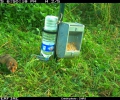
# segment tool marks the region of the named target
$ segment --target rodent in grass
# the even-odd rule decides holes
[[[2,64],[6,64],[6,66],[8,69],[9,70],[13,73],[16,71],[18,64],[17,66],[17,61],[12,57],[8,54],[3,54],[5,55],[0,55],[0,63]]]

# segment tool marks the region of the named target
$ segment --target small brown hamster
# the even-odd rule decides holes
[[[17,66],[17,61],[12,57],[8,54],[3,54],[5,55],[0,55],[0,63],[2,64],[6,64],[6,65],[9,71],[10,70],[13,74],[16,70],[18,65]]]

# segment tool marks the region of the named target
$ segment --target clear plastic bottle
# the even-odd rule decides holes
[[[57,25],[58,17],[56,16],[49,15],[45,17],[45,21],[44,30],[50,31],[54,32],[52,31],[56,32],[57,28]]]
[[[48,58],[53,55],[54,51],[55,44],[57,31],[57,25],[58,17],[50,15],[49,15],[45,17],[45,23],[44,28],[42,34],[42,39],[41,50],[41,54],[46,58]]]
[[[58,32],[52,32],[46,31],[43,29],[42,35],[42,39],[41,50],[41,54],[46,58],[48,58],[53,55],[54,51],[55,44],[56,38],[56,33]]]

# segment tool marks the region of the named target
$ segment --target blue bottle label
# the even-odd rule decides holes
[[[54,51],[54,46],[56,45],[46,45],[42,43],[41,48],[44,52],[45,51],[49,52]]]

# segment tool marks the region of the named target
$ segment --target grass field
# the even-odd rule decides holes
[[[12,97],[29,97],[33,96],[38,97],[55,97],[59,96],[70,97],[70,96],[77,97],[107,97],[109,96],[116,97],[120,96],[120,23],[120,4],[111,4],[107,3],[99,4],[86,3],[86,4],[80,3],[82,4],[66,4],[64,19],[64,21],[67,21],[83,23],[85,26],[85,30],[81,50],[79,57],[70,59],[60,59],[58,63],[53,59],[47,62],[40,61],[35,59],[30,55],[35,54],[40,54],[41,34],[41,30],[44,25],[44,17],[40,17],[41,21],[40,27],[35,27],[40,29],[40,33],[34,29],[33,31],[28,29],[27,32],[25,29],[27,28],[27,24],[20,21],[21,23],[17,22],[16,15],[10,19],[10,16],[13,16],[14,12],[7,11],[7,7],[11,7],[11,5],[6,6],[5,18],[1,18],[4,16],[1,13],[0,30],[0,54],[7,53],[11,54],[18,62],[18,68],[16,72],[12,74],[7,70],[6,66],[0,66],[0,91],[1,97],[7,96]],[[42,4],[38,6],[38,4],[34,5],[35,10],[41,6],[46,9],[51,7],[50,11],[54,16],[54,11],[51,4]],[[25,20],[25,13],[19,12],[21,15],[21,19]],[[21,4],[13,4],[12,6],[24,8]],[[59,10],[59,6],[55,8]],[[48,14],[46,11],[45,16]],[[38,20],[35,24],[37,25]],[[1,8],[5,5],[3,4]]]

